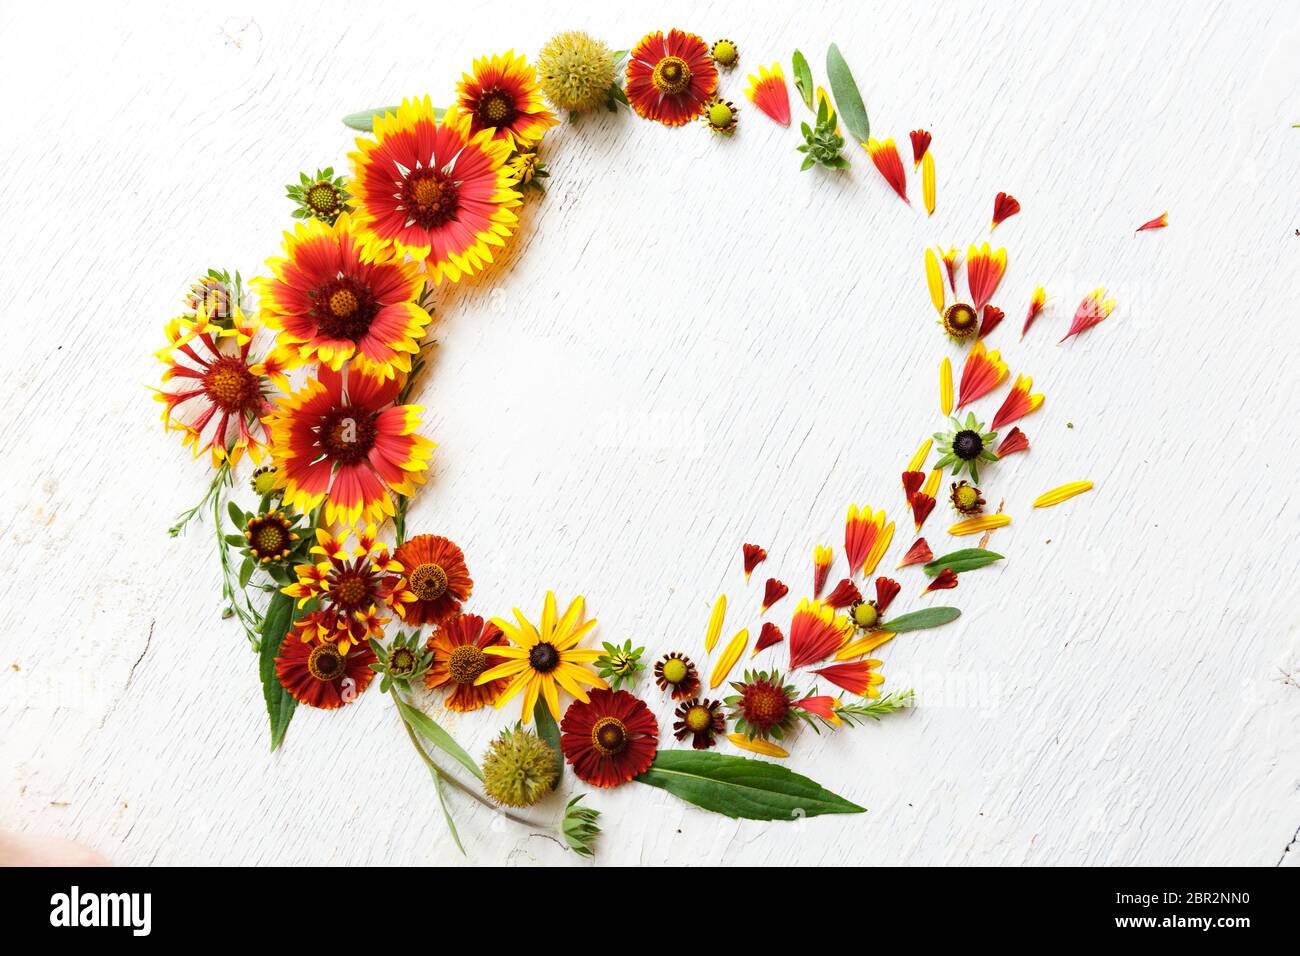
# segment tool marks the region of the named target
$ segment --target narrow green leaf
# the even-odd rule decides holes
[[[847,129],[859,143],[866,143],[869,137],[870,131],[868,116],[861,94],[848,65],[836,44],[832,43],[827,51],[827,71],[838,114]]]
[[[960,610],[954,607],[940,606],[917,611],[883,622],[879,628],[896,634],[930,628],[946,624],[960,617]]]
[[[399,698],[395,698],[402,716],[417,732],[464,766],[479,780],[483,779],[482,771],[472,757],[439,725],[424,713]]]
[[[562,777],[565,763],[560,741],[560,731],[544,699],[539,695],[534,712],[534,721],[539,737],[549,745],[554,751],[557,774],[553,789],[557,788]]]
[[[374,117],[390,113],[395,113],[399,109],[396,105],[364,110],[344,116],[342,122],[349,127],[364,132],[373,132]],[[434,108],[434,118],[440,121],[445,112],[443,108]]]
[[[942,556],[924,565],[923,570],[927,576],[934,577],[947,568],[958,573],[983,567],[1003,559],[1002,555],[979,548],[970,548],[956,551]]]
[[[761,820],[790,820],[833,813],[860,813],[866,810],[828,791],[812,780],[773,763],[708,751],[678,750],[660,750],[650,769],[636,778],[640,782],[663,789],[688,802],[728,817]]]
[[[253,573],[255,566],[255,561],[250,557],[246,557],[241,565],[239,573],[239,587],[246,588]]]
[[[272,752],[282,745],[296,704],[295,700],[281,685],[276,675],[275,661],[294,616],[294,598],[278,592],[272,596],[264,617],[259,650],[259,671],[270,721]]]
[[[457,829],[446,802],[444,786],[442,775],[431,766],[430,772],[434,782],[436,793],[444,815],[445,821],[455,844],[463,855],[467,855],[459,837]]]
[[[792,60],[794,79],[794,83],[806,106],[809,110],[813,110],[814,85],[811,72],[805,56],[797,49],[793,55]]]

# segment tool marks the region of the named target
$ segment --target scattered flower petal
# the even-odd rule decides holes
[[[748,629],[742,629],[731,640],[720,657],[710,678],[710,689],[716,689],[725,681],[746,647],[748,638]]]
[[[742,548],[744,572],[747,582],[756,566],[767,558],[767,551],[758,545],[750,544],[743,544]]]
[[[910,461],[905,471],[920,471],[923,467],[930,453],[933,443],[933,438],[927,438],[922,443]]]
[[[874,659],[856,661],[829,665],[812,672],[855,695],[875,698],[879,696],[878,685],[884,682],[885,677],[872,669],[881,666],[882,661]]]
[[[1005,317],[1005,313],[1000,309],[990,304],[984,307],[981,324],[978,333],[978,338],[983,338],[989,334],[1002,322]]]
[[[901,589],[901,585],[896,581],[890,578],[882,576],[877,578],[875,582],[876,596],[876,610],[882,616]]]
[[[941,362],[940,375],[940,388],[941,412],[945,417],[951,414],[954,401],[952,366],[950,358],[945,356]]]
[[[1073,336],[1089,329],[1107,319],[1115,307],[1115,299],[1106,299],[1106,290],[1099,287],[1085,297],[1080,304],[1075,314],[1069,330],[1060,341],[1062,343]]]
[[[828,546],[818,546],[814,547],[814,567],[813,594],[814,598],[820,597],[828,577],[829,571],[833,558],[833,550]]]
[[[790,669],[796,669],[823,660],[839,648],[853,632],[853,626],[847,617],[835,613],[834,609],[822,602],[810,601],[805,598],[800,603],[793,616],[789,641]]]
[[[725,594],[721,594],[717,599],[713,608],[706,633],[705,642],[706,653],[711,652],[718,641],[723,625],[726,613],[727,601]]]
[[[999,192],[995,199],[994,210],[991,229],[995,228],[1004,221],[1019,212],[1021,208],[1019,202],[1012,196],[1004,192]]]
[[[980,533],[987,530],[1005,527],[1011,523],[1011,516],[1004,514],[985,514],[960,521],[949,527],[948,534],[955,536],[962,536]]]
[[[1166,228],[1168,225],[1168,212],[1163,212],[1161,215],[1139,226],[1136,232]]]
[[[1018,375],[1014,386],[993,418],[990,428],[996,432],[1003,426],[1019,419],[1037,410],[1043,404],[1044,394],[1030,394],[1033,384],[1032,376]]]
[[[919,531],[926,519],[935,507],[936,500],[933,496],[918,492],[912,495],[909,500],[913,514],[915,530]]]
[[[851,577],[864,567],[872,551],[884,532],[886,514],[883,510],[873,513],[870,507],[860,510],[856,504],[851,504],[847,514],[845,534],[845,551],[849,564],[849,576]]]
[[[922,161],[922,181],[923,201],[928,215],[933,215],[936,207],[936,178],[935,163],[932,153],[927,152]]]
[[[882,140],[869,139],[865,145],[873,163],[894,191],[906,202],[910,203],[906,190],[906,175],[893,138]]]
[[[844,645],[834,656],[834,660],[850,660],[856,657],[860,657],[875,650],[892,639],[896,636],[894,632],[882,630],[873,632]]]
[[[955,247],[941,252],[941,258],[944,263],[948,276],[950,289],[956,296],[955,279],[959,250]]]
[[[788,91],[779,61],[769,69],[760,65],[758,76],[749,75],[745,95],[758,109],[779,125],[788,127],[791,119]]]
[[[929,593],[933,591],[952,589],[958,587],[958,576],[951,568],[946,568],[935,577],[927,588],[921,593]]]
[[[844,723],[836,712],[842,705],[837,698],[827,695],[820,695],[804,698],[794,702],[792,706],[796,707],[836,725]]]
[[[924,256],[924,261],[926,274],[927,286],[933,305],[940,316],[944,315],[945,299],[942,274],[938,259],[932,249],[926,248]]]
[[[1007,256],[1005,248],[999,248],[994,252],[986,241],[981,247],[970,246],[967,253],[967,283],[975,311],[981,310],[992,297],[1006,270]]]
[[[931,497],[935,497],[940,483],[942,479],[943,472],[943,468],[936,468],[931,470],[924,485],[920,492]]]
[[[932,139],[931,135],[928,131],[922,130],[914,130],[909,135],[913,152],[914,164],[914,169],[920,165],[925,155],[927,155]]]
[[[1033,503],[1033,507],[1040,508],[1053,506],[1092,489],[1094,485],[1092,481],[1079,481],[1066,484],[1045,493],[1037,498]]]
[[[729,742],[735,747],[762,755],[778,758],[785,758],[789,756],[789,752],[769,741],[758,738],[750,738],[743,734],[734,732],[727,735]]]
[[[924,537],[919,537],[906,553],[898,566],[899,569],[909,566],[927,563],[933,559],[933,553]]]
[[[1020,428],[1016,427],[1009,432],[998,446],[996,453],[1000,459],[1012,454],[1028,450],[1029,446],[1028,439]]]
[[[988,352],[983,342],[978,341],[967,356],[961,379],[959,398],[956,408],[960,409],[988,393],[1002,383],[1008,377],[1008,366],[1001,360],[999,351]]]
[[[752,656],[763,650],[785,640],[784,635],[777,625],[771,622],[765,622],[762,627],[759,638],[750,656]]]
[[[919,471],[910,471],[902,473],[902,484],[905,494],[905,498],[910,501],[911,496],[921,489],[926,479],[926,473]]]
[[[1042,287],[1037,287],[1032,295],[1030,304],[1023,324],[1021,339],[1026,334],[1031,326],[1041,314],[1044,308],[1047,298],[1045,289]]]
[[[859,590],[849,577],[841,580],[826,598],[825,603],[830,607],[836,609],[842,609],[861,599],[861,594]]]
[[[764,613],[773,605],[788,593],[789,589],[784,583],[774,578],[770,578],[766,581],[764,597],[760,613]]]

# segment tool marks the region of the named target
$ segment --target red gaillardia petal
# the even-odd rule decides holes
[[[993,331],[1005,318],[1005,313],[1000,309],[990,304],[984,307],[980,327],[978,331],[978,338],[983,338]]]
[[[1031,376],[1018,375],[1014,385],[993,419],[990,428],[994,431],[1000,430],[1001,426],[1017,420],[1037,410],[1042,404],[1045,397],[1041,394],[1030,394],[1034,382]]]
[[[927,131],[923,130],[914,130],[909,134],[913,151],[914,165],[914,169],[919,167],[925,155],[928,150],[932,140],[931,134]]]
[[[754,649],[753,654],[756,654],[766,648],[781,642],[785,639],[783,634],[777,625],[771,622],[765,622],[762,628],[757,642]]]
[[[774,578],[770,578],[766,581],[765,592],[761,612],[765,612],[774,604],[787,594],[790,589],[784,583]]]
[[[1008,455],[1028,450],[1029,446],[1028,439],[1020,428],[1016,427],[1011,430],[1003,439],[995,451],[999,458],[1004,458]]]
[[[991,228],[995,228],[1002,222],[1018,213],[1021,208],[1019,202],[1012,196],[1004,192],[999,192],[995,198],[994,211]]]
[[[929,593],[933,591],[951,589],[958,587],[958,578],[956,573],[950,568],[944,568],[933,580],[923,593]]]
[[[850,578],[846,578],[841,580],[825,599],[825,603],[832,608],[840,609],[849,606],[862,598],[859,590]]]
[[[1137,232],[1166,228],[1168,225],[1168,212],[1164,212],[1159,216],[1149,221],[1138,227]]]
[[[742,544],[743,567],[747,581],[757,565],[766,559],[767,555],[767,551],[758,545],[750,544]]]
[[[984,344],[981,340],[972,349],[968,355],[962,372],[957,409],[961,408],[983,396],[1002,383],[1008,377],[1008,366],[1001,360],[999,351],[988,352]]]
[[[900,568],[930,562],[933,558],[933,553],[924,537],[919,537],[907,552],[898,566]]]
[[[876,609],[882,616],[901,589],[901,585],[896,581],[887,577],[882,576],[877,578],[875,583],[876,593]]]

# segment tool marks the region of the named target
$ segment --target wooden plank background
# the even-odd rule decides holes
[[[339,116],[423,92],[444,103],[474,55],[514,48],[533,55],[554,30],[583,27],[621,48],[670,25],[738,41],[743,63],[721,86],[743,109],[734,139],[601,114],[548,136],[549,194],[528,204],[513,250],[485,281],[440,292],[434,332],[440,344],[419,395],[438,454],[410,527],[449,535],[468,551],[478,612],[539,611],[545,590],[586,595],[601,638],[702,655],[702,634],[716,593],[732,598],[728,629],[757,624],[762,573],[745,588],[739,544],[760,541],[793,593],[771,613],[783,627],[809,580],[812,546],[841,543],[846,504],[874,504],[903,522],[885,568],[910,544],[897,475],[921,438],[938,427],[936,367],[950,348],[935,328],[923,281],[922,248],[984,240],[996,191],[1014,192],[1025,210],[995,232],[1011,264],[996,301],[1009,315],[990,343],[1047,394],[1045,409],[1023,423],[1033,450],[988,470],[985,491],[1015,518],[994,540],[1009,560],[963,578],[959,590],[921,599],[919,572],[904,572],[900,608],[955,602],[963,619],[885,647],[887,688],[916,687],[921,706],[874,726],[796,739],[788,765],[871,809],[866,815],[769,824],[727,821],[637,784],[589,797],[606,828],[598,860],[610,863],[1293,864],[1300,855],[1300,642],[1296,622],[1297,289],[1300,25],[1288,3],[1023,4],[679,2],[648,4],[140,4],[124,10],[51,2],[3,7],[0,261],[5,429],[0,536],[3,666],[0,670],[0,826],[78,838],[120,863],[457,863],[429,782],[386,700],[374,692],[339,714],[298,711],[283,752],[269,755],[255,661],[236,625],[222,620],[210,522],[173,541],[164,531],[208,479],[157,422],[155,348],[192,275],[212,264],[257,274],[290,220],[282,184],[319,165],[343,166],[352,141]],[[743,103],[744,74],[802,47],[820,76],[827,42],[839,42],[861,81],[877,137],[933,130],[940,204],[933,219],[895,199],[859,149],[846,175],[798,172],[797,138]],[[470,863],[577,864],[552,838],[515,827],[453,795]],[[1101,284],[1120,301],[1110,322],[1058,349],[1055,345],[1081,295]],[[456,715],[421,700],[475,754],[517,711]],[[1085,477],[1097,491],[1045,512],[1028,508],[1040,491]],[[1032,288],[1041,283],[1054,299],[1025,342],[1016,334]],[[948,547],[942,504],[926,529],[937,552]],[[639,688],[666,726],[672,706],[646,681]],[[1170,229],[1135,237],[1134,227],[1168,208]],[[546,823],[560,814],[558,796],[534,811]]]

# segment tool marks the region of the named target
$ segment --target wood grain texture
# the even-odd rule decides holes
[[[1294,864],[1300,857],[1300,633],[1295,622],[1297,328],[1294,320],[1300,167],[1299,26],[1289,3],[786,4],[667,0],[653,5],[340,3],[311,12],[266,5],[254,16],[228,4],[134,5],[129,13],[55,3],[4,5],[0,75],[10,131],[0,142],[0,296],[5,336],[0,404],[7,412],[0,560],[4,655],[0,672],[0,824],[80,839],[120,863],[459,863],[426,773],[380,694],[334,715],[298,711],[283,752],[269,755],[255,660],[234,623],[221,621],[210,522],[173,541],[164,530],[208,480],[157,423],[153,351],[191,276],[212,264],[258,273],[289,219],[282,188],[302,168],[346,164],[345,113],[423,92],[443,103],[473,55],[511,47],[533,54],[554,30],[579,26],[626,48],[645,31],[674,25],[739,41],[743,67],[722,82],[743,124],[732,140],[601,114],[548,136],[549,195],[528,204],[514,248],[487,280],[440,292],[434,332],[440,343],[419,395],[438,454],[410,527],[448,534],[469,552],[478,612],[538,611],[546,589],[586,595],[601,637],[701,656],[713,598],[730,596],[729,628],[758,625],[762,572],[747,589],[740,571],[740,542],[762,542],[792,593],[771,614],[783,627],[809,581],[814,544],[840,545],[847,503],[874,504],[905,523],[897,475],[921,438],[938,427],[937,368],[945,349],[924,290],[922,248],[983,240],[997,190],[1015,193],[1025,210],[996,230],[1011,266],[996,300],[1009,317],[991,341],[1049,397],[1025,426],[1033,450],[990,470],[984,489],[1015,518],[992,539],[1008,560],[965,576],[958,591],[922,598],[919,571],[904,572],[900,609],[955,602],[965,614],[954,626],[901,637],[883,649],[888,688],[916,687],[921,706],[876,726],[796,740],[788,765],[871,810],[866,815],[769,824],[726,821],[640,785],[590,796],[605,828],[599,863]],[[803,48],[820,77],[828,42],[840,44],[861,84],[877,137],[932,129],[939,185],[935,217],[899,203],[859,150],[847,174],[798,173],[797,133],[776,127],[742,101],[744,73]],[[471,863],[578,865],[551,837],[522,830],[451,794]],[[1056,348],[1075,303],[1100,284],[1120,301],[1108,324]],[[476,755],[514,712],[464,715],[436,715]],[[1097,490],[1045,512],[1028,508],[1041,491],[1085,477]],[[1048,313],[1022,343],[1017,331],[1032,288],[1054,296]],[[947,545],[942,505],[926,528],[937,553]],[[1170,229],[1134,236],[1134,227],[1167,208]],[[885,568],[912,542],[902,523]],[[671,706],[642,685],[663,726]],[[564,805],[558,797],[534,811],[549,823]]]

